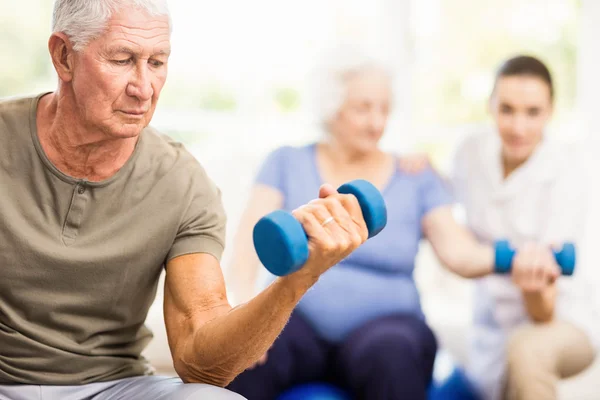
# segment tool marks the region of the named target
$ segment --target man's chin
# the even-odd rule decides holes
[[[117,128],[109,130],[112,137],[124,139],[136,137],[140,135],[142,131],[146,126],[142,124],[125,124]]]

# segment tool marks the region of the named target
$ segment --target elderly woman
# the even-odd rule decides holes
[[[464,205],[469,227],[484,244],[507,238],[526,257],[538,257],[553,261],[550,245],[562,246],[566,242],[579,243],[583,232],[587,199],[585,191],[585,170],[573,153],[547,136],[545,132],[553,111],[554,89],[550,71],[540,60],[530,56],[517,56],[504,62],[497,73],[489,107],[495,123],[494,129],[467,137],[457,151],[453,179],[455,192]],[[540,272],[513,270],[512,276],[489,276],[477,281],[471,361],[468,369],[486,399],[557,399],[557,381],[583,371],[594,359],[600,335],[600,312],[591,300],[595,289],[587,258],[579,257],[574,276],[560,278]],[[531,243],[543,244],[546,250],[535,256],[526,256]]]
[[[299,147],[284,146],[271,153],[262,165],[237,234],[230,279],[239,301],[246,301],[254,293],[259,262],[251,244],[252,227],[261,216],[276,209],[293,210],[309,201],[324,181],[336,185],[358,178],[369,180],[380,189],[388,206],[388,223],[385,229],[340,263],[325,273],[300,302],[285,329],[261,362],[239,375],[228,388],[253,400],[271,400],[292,385],[317,380],[334,382],[352,392],[357,398],[373,400],[424,399],[430,382],[437,348],[435,336],[425,321],[413,275],[420,238],[424,236],[429,240],[442,263],[454,272],[466,277],[482,276],[493,271],[494,255],[492,247],[480,245],[470,233],[455,222],[451,210],[451,199],[441,179],[431,170],[407,174],[399,167],[400,157],[380,150],[379,143],[385,130],[392,101],[391,77],[381,65],[359,54],[344,54],[340,57],[335,55],[328,58],[336,62],[322,70],[324,76],[319,83],[322,122],[326,132],[318,142]]]

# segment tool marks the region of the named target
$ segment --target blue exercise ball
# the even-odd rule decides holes
[[[450,355],[446,352],[442,350],[438,354],[436,358],[432,383],[428,391],[428,400],[480,400],[480,397],[472,383],[467,376],[462,368],[456,364]]]
[[[279,396],[277,400],[351,400],[351,397],[343,390],[333,385],[322,383],[310,383],[296,386],[288,390]]]
[[[430,400],[479,400],[479,397],[474,388],[462,370],[457,368],[452,373],[447,379],[431,387],[428,398]]]

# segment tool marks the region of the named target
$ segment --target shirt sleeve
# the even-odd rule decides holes
[[[436,172],[433,169],[429,168],[422,173],[421,178],[420,192],[421,202],[421,218],[422,218],[434,209],[438,207],[452,204],[453,200],[450,192],[448,183]]]
[[[271,152],[266,158],[260,167],[257,175],[255,179],[255,183],[269,186],[274,188],[285,194],[286,185],[285,164],[290,152],[290,147],[286,146],[283,146]]]
[[[549,214],[546,218],[541,240],[544,243],[561,245],[566,242],[572,242],[576,244],[581,241],[586,225],[586,216],[589,209],[588,200],[590,195],[586,185],[589,181],[586,177],[587,171],[586,164],[587,160],[582,148],[569,148],[564,149],[566,155],[559,174],[549,194]]]
[[[583,148],[576,148],[569,156],[551,192],[549,217],[542,237],[543,243],[563,245],[566,241],[574,243],[576,250],[576,262],[573,276],[559,278],[558,283],[557,315],[561,318],[572,322],[584,330],[595,345],[599,347],[598,334],[600,330],[600,297],[599,293],[600,277],[597,267],[599,259],[597,248],[598,226],[596,222],[598,217],[596,209],[597,200],[592,187],[597,169],[597,162],[592,159],[596,156]]]
[[[221,191],[207,175],[205,170],[197,163],[193,164],[194,171],[191,181],[187,183],[187,191],[183,194],[188,203],[181,220],[178,231],[167,257],[167,261],[178,256],[195,253],[207,253],[213,255],[217,260],[221,260],[224,249],[226,225],[226,216],[221,197]]]

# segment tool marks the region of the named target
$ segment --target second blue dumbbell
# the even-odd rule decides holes
[[[289,212],[279,210],[266,215],[258,221],[253,230],[253,239],[256,252],[262,264],[274,275],[283,276],[296,271],[304,265],[309,257],[308,239],[300,222]],[[338,187],[338,193],[351,194],[356,197],[360,205],[370,238],[378,234],[385,226],[387,222],[387,211],[384,199],[379,190],[369,182],[365,180],[355,180]]]
[[[516,252],[514,248],[511,247],[509,242],[505,240],[495,242],[495,273],[510,273],[513,258]],[[571,276],[574,272],[576,261],[576,251],[573,243],[565,243],[560,251],[553,251],[557,264],[561,267],[562,275]]]

